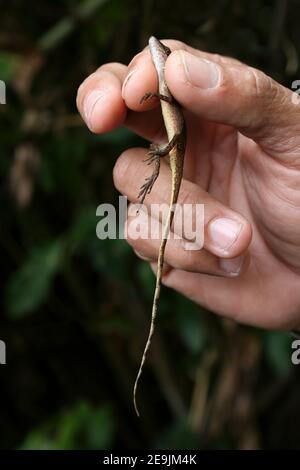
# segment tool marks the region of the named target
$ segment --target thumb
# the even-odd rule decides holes
[[[261,145],[268,153],[285,159],[300,147],[300,125],[298,100],[293,100],[293,93],[259,70],[233,60],[223,59],[212,55],[212,61],[182,50],[172,52],[167,61],[165,73],[167,82],[171,92],[182,106],[201,118],[233,126],[246,136],[251,138]]]

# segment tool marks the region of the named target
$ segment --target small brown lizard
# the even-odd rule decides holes
[[[185,121],[180,107],[171,94],[166,83],[164,73],[165,63],[171,50],[152,35],[149,40],[149,46],[152,60],[155,67],[158,78],[159,93],[147,93],[142,97],[141,102],[153,97],[156,97],[160,99],[162,114],[168,138],[168,143],[163,145],[155,144],[150,145],[148,162],[154,162],[154,170],[152,175],[148,177],[142,187],[138,196],[142,205],[146,195],[149,194],[159,174],[160,166],[160,158],[169,154],[169,158],[171,173],[171,188],[170,205],[160,244],[157,267],[156,284],[153,303],[150,329],[139,369],[134,386],[133,395],[133,401],[137,417],[139,414],[136,399],[137,386],[143,369],[154,331],[160,293],[165,249],[167,241],[174,215],[174,205],[176,204],[182,179],[186,142]]]

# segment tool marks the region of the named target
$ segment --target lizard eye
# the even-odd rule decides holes
[[[164,45],[163,46],[163,47],[167,55],[170,55],[171,53],[171,49],[168,47]]]

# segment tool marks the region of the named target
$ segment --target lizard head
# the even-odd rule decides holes
[[[171,49],[163,44],[163,43],[153,36],[151,36],[149,40],[149,46],[151,51],[156,50],[156,54],[160,54],[164,60],[171,54]]]

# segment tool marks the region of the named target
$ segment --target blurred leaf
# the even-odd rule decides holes
[[[265,347],[266,357],[269,363],[277,375],[283,375],[287,374],[289,370],[292,366],[291,361],[291,340],[288,334],[284,332],[277,332],[273,331],[267,333],[265,337]]]
[[[0,55],[0,79],[4,81],[4,82],[8,82],[12,77],[15,70],[19,62],[19,56],[16,55],[11,53],[5,52],[1,52]]]
[[[149,300],[149,302],[152,298],[154,293],[155,283],[155,277],[153,272],[148,262],[143,261],[139,261],[137,269],[139,279],[141,280],[141,283],[143,287],[145,294]]]
[[[70,197],[73,199],[80,193],[80,189],[84,181],[82,177],[82,163],[86,156],[85,140],[72,130],[60,135],[55,135],[48,141],[43,154],[42,164],[39,174],[39,182],[45,191],[53,192],[59,188],[62,189],[66,198]]]
[[[132,322],[128,318],[124,316],[123,311],[118,313],[112,313],[106,317],[101,317],[99,323],[99,331],[106,334],[115,333],[117,332],[120,335],[124,336],[128,336],[132,331]]]
[[[96,20],[90,25],[89,32],[90,33],[89,37],[91,42],[96,45],[101,46],[108,47],[110,40],[114,40],[115,33],[123,24],[128,22],[130,18],[131,9],[127,2],[122,2],[119,0],[110,0],[105,4],[101,10],[101,16],[96,17]]]
[[[107,449],[111,447],[113,443],[115,432],[115,423],[111,407],[107,405],[95,408],[85,402],[80,402],[71,409],[53,418],[47,423],[43,425],[29,434],[21,446],[21,449],[30,450],[53,449],[61,450],[100,449]]]
[[[128,280],[129,269],[130,265],[129,261],[133,256],[132,249],[125,240],[119,239],[114,239],[98,240],[95,234],[91,255],[94,268],[105,275],[113,278],[117,278],[124,282]]]
[[[63,244],[61,240],[56,240],[41,247],[35,248],[29,253],[27,258],[19,270],[13,274],[7,285],[6,294],[6,303],[10,317],[17,318],[36,310],[46,297],[52,282],[54,276],[57,272],[62,262],[63,248]]]
[[[171,450],[186,449],[184,450],[193,449],[199,449],[199,437],[195,434],[193,432],[184,420],[176,422],[172,424],[160,435],[155,443],[154,448],[162,450]]]
[[[177,307],[175,317],[175,322],[179,333],[187,347],[192,353],[197,354],[202,351],[205,346],[207,342],[207,333],[205,326],[201,320],[201,309],[195,304],[191,301],[181,296],[178,296]]]
[[[137,138],[137,137],[133,132],[124,127],[121,127],[117,129],[107,133],[97,136],[97,140],[102,143],[106,143],[112,145],[130,145],[130,144],[134,139],[134,142]]]
[[[74,18],[79,18],[82,20],[94,14],[97,9],[109,0],[86,0],[81,3],[73,17],[67,16],[61,19],[48,31],[41,37],[38,43],[39,47],[45,51],[48,51],[59,45],[74,29],[77,23]]]
[[[48,437],[44,435],[43,431],[39,430],[38,432],[34,432],[34,431],[29,434],[20,449],[29,450],[55,450],[55,447],[53,447],[53,442]]]
[[[94,237],[96,237],[95,230],[97,221],[95,213],[95,207],[89,206],[82,209],[76,214],[76,218],[71,227],[66,235],[66,247],[68,251],[72,253],[78,250],[88,243]]]

